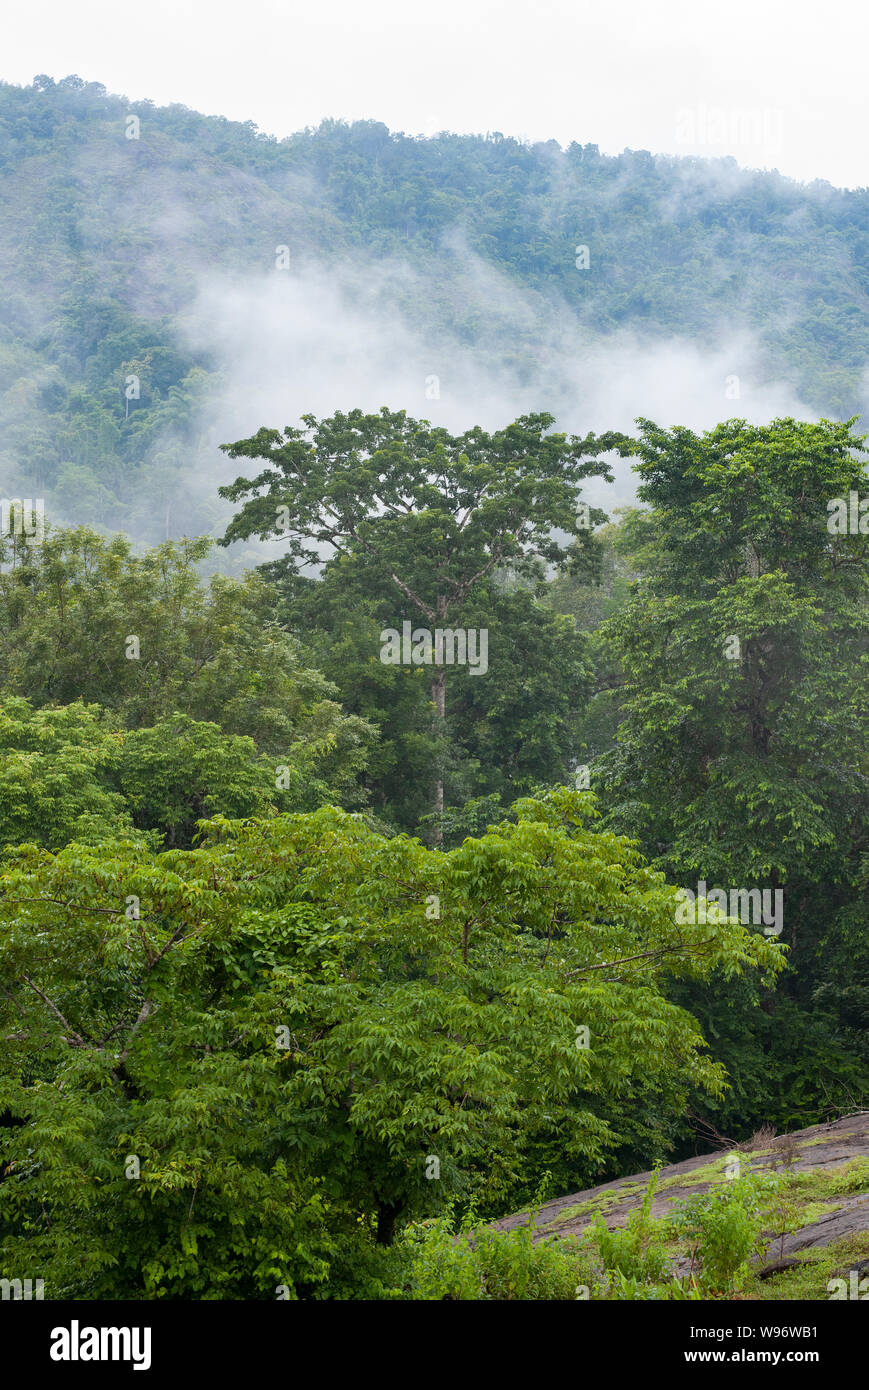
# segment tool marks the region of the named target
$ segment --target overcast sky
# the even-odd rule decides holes
[[[178,102],[200,111],[254,122],[279,137],[329,117],[376,119],[410,133],[499,131],[528,139],[591,142],[612,154],[626,147],[679,154],[732,154],[743,166],[775,168],[806,181],[819,177],[846,187],[869,185],[866,115],[866,59],[869,8],[856,0],[599,0],[218,0],[5,0],[0,68],[2,80],[28,84],[39,71],[58,78],[73,72],[135,99]]]

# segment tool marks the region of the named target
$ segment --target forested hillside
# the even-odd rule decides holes
[[[207,428],[226,389],[215,341],[179,327],[209,277],[275,276],[276,247],[287,246],[290,277],[353,275],[348,292],[363,314],[387,306],[411,322],[427,344],[474,351],[476,361],[520,381],[553,378],[551,356],[572,359],[627,334],[640,335],[646,349],[675,338],[711,352],[739,331],[755,343],[754,383],[785,382],[810,410],[844,419],[866,408],[864,357],[869,318],[869,195],[741,169],[731,160],[674,159],[638,151],[605,158],[592,143],[524,145],[501,136],[408,138],[372,120],[347,126],[333,121],[277,142],[248,125],[109,95],[99,84],[39,77],[30,88],[0,85],[0,425],[0,481],[6,496],[42,496],[55,519],[119,527],[149,541],[214,529],[221,514],[214,500],[215,440]],[[227,438],[260,424],[235,413]],[[741,412],[723,392],[720,415]],[[407,404],[384,395],[370,406]],[[371,350],[364,331],[353,353]]]

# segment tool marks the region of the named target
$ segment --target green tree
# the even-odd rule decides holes
[[[287,770],[285,789],[277,789],[274,761],[260,754],[251,738],[225,734],[214,724],[193,720],[187,715],[177,715],[149,727],[124,732],[116,774],[128,812],[137,829],[160,831],[169,847],[190,847],[198,821],[219,814],[234,818],[269,815],[279,809],[300,809],[307,803],[319,804],[317,793],[326,790],[305,785],[306,758]]]
[[[306,641],[311,659],[339,689],[343,708],[377,727],[380,736],[361,779],[372,808],[387,822],[412,832],[425,825],[451,838],[457,825],[456,812],[470,800],[487,799],[493,818],[520,795],[530,794],[536,787],[567,782],[581,750],[580,724],[594,676],[585,641],[570,618],[557,616],[545,601],[544,585],[532,590],[501,577],[482,582],[463,612],[469,627],[488,630],[488,670],[484,679],[459,666],[451,667],[443,720],[433,721],[429,667],[384,664],[377,658],[383,628],[415,618],[407,601],[396,603],[386,584],[375,586],[364,567],[344,560],[326,566],[321,580],[277,578],[278,615],[293,635]],[[431,813],[433,783],[443,780],[445,812]]]
[[[288,762],[281,764],[259,752],[251,738],[224,733],[215,725],[179,714],[146,728],[125,730],[114,712],[78,702],[69,706],[33,709],[30,702],[17,696],[0,700],[0,846],[34,843],[55,850],[74,840],[94,842],[118,832],[143,831],[154,846],[190,847],[199,820],[218,814],[236,818],[273,815],[283,811],[311,809],[335,798],[336,790],[318,774],[318,753],[305,742],[292,745]]]
[[[0,689],[31,699],[35,705],[68,704],[80,699],[114,711],[127,728],[151,727],[178,714],[218,726],[223,733],[249,739],[294,781],[308,780],[313,805],[324,799],[358,798],[357,781],[373,732],[361,718],[342,714],[334,687],[302,660],[301,646],[273,621],[273,596],[267,584],[254,574],[238,581],[216,574],[206,583],[197,570],[212,546],[208,538],[166,543],[139,556],[125,537],[102,538],[83,527],[73,531],[49,531],[41,545],[2,540],[0,554],[15,563],[0,573]]]
[[[446,854],[402,836],[384,840],[356,817],[331,809],[266,821],[212,821],[199,848],[155,855],[137,839],[19,851],[0,877],[0,1114],[0,1252],[8,1277],[38,1266],[53,1297],[268,1297],[282,1284],[296,1296],[322,1296],[326,1280],[357,1295],[375,1242],[389,1246],[398,1221],[438,1209],[451,1194],[492,1206],[505,1202],[525,1141],[559,1113],[564,1144],[592,1169],[617,1141],[619,1121],[644,1094],[677,1109],[692,1082],[718,1093],[724,1082],[691,1018],[660,992],[667,976],[780,969],[780,947],[726,920],[687,929],[675,923],[675,893],[622,838],[586,829],[587,800],[563,791],[516,807],[516,818]]]
[[[601,629],[618,664],[619,745],[592,764],[592,785],[601,795],[610,827],[637,836],[658,867],[684,885],[782,892],[784,939],[792,946],[786,990],[815,1016],[801,1025],[806,1032],[826,1031],[826,1046],[805,1051],[789,1090],[801,1096],[801,1115],[781,1095],[782,1114],[762,1118],[810,1124],[828,1102],[848,1103],[857,1077],[847,1037],[811,998],[818,980],[817,948],[831,921],[854,899],[857,862],[867,845],[867,766],[865,735],[869,649],[866,625],[869,567],[865,535],[829,530],[833,501],[868,491],[861,439],[845,423],[806,424],[785,418],[762,428],[731,420],[702,435],[641,421],[640,439],[623,447],[639,456],[640,496],[651,511],[631,520],[631,545],[644,573],[629,602]],[[731,1069],[760,1077],[743,1097],[743,1121],[770,1100],[769,1058],[756,1036],[753,1059],[736,1056],[736,1038],[745,1032],[746,1018],[722,1001],[697,1001],[711,1032],[728,1039],[721,1052]],[[764,1007],[774,1013],[777,1000],[768,995]]]
[[[482,586],[498,569],[509,566],[516,574],[538,578],[542,561],[562,566],[583,542],[586,553],[592,554],[590,523],[604,514],[580,513],[580,482],[591,476],[610,476],[608,467],[596,459],[611,443],[610,437],[580,439],[550,432],[554,417],[544,414],[526,416],[491,434],[476,427],[459,436],[385,408],[373,416],[356,410],[321,420],[304,415],[304,428],[262,429],[252,437],[223,447],[230,456],[262,460],[266,466],[256,475],[220,489],[222,496],[243,505],[228,527],[222,544],[256,535],[263,539],[285,536],[287,568],[319,564],[324,555],[362,561],[373,585],[389,584],[394,602],[432,625],[426,631],[471,627],[467,615]],[[437,721],[446,717],[446,655],[422,646],[413,660],[432,667],[431,694]],[[434,813],[444,809],[444,779],[440,768],[435,782]],[[575,538],[573,553],[554,535],[555,527]],[[398,614],[390,630],[402,627]]]
[[[114,781],[123,736],[116,722],[97,707],[80,704],[34,711],[27,699],[6,696],[0,703],[0,845],[13,846],[29,841],[56,850],[73,839],[102,839],[120,829],[133,829],[123,798]]]

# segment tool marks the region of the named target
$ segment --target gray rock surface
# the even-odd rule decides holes
[[[826,1124],[818,1125],[761,1143],[761,1153],[747,1145],[739,1146],[742,1153],[752,1152],[752,1168],[781,1166],[787,1160],[798,1173],[840,1166],[862,1156],[869,1158],[869,1111]],[[535,1240],[551,1235],[579,1235],[594,1220],[595,1212],[575,1213],[571,1210],[604,1194],[616,1194],[624,1188],[624,1197],[601,1209],[608,1227],[623,1225],[631,1210],[639,1205],[651,1174],[648,1170],[547,1202],[538,1210]],[[848,1234],[869,1229],[869,1194],[839,1198],[839,1209],[785,1238],[780,1257],[785,1258],[810,1247],[826,1245]],[[712,1184],[703,1180],[692,1180],[692,1176],[722,1154],[734,1152],[734,1145],[661,1168],[658,1183],[679,1179],[653,1200],[652,1213],[657,1217],[663,1216],[671,1205],[693,1194],[708,1190]],[[531,1215],[526,1210],[492,1223],[495,1229],[508,1230],[528,1223]]]

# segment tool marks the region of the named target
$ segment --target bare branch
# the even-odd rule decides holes
[[[22,973],[22,978],[34,991],[52,1011],[61,1023],[66,1031],[75,1041],[78,1045],[86,1046],[85,1039],[75,1030],[57,1007],[39,987],[26,975]]]
[[[154,1005],[150,999],[145,999],[138,1016],[131,1028],[124,1047],[118,1058],[118,1066],[122,1065],[125,1061],[129,1053],[129,1046],[133,1037],[141,1025],[154,1010]]]
[[[713,943],[706,943],[702,946],[693,946],[688,943],[681,943],[674,946],[663,947],[606,963],[585,966],[581,968],[567,973],[565,978],[569,979],[589,971],[610,969],[632,961],[658,957],[676,952],[685,952],[702,954]]]
[[[392,571],[390,571],[391,578],[407,597],[432,621],[436,621],[436,614],[434,610],[427,605]]]

